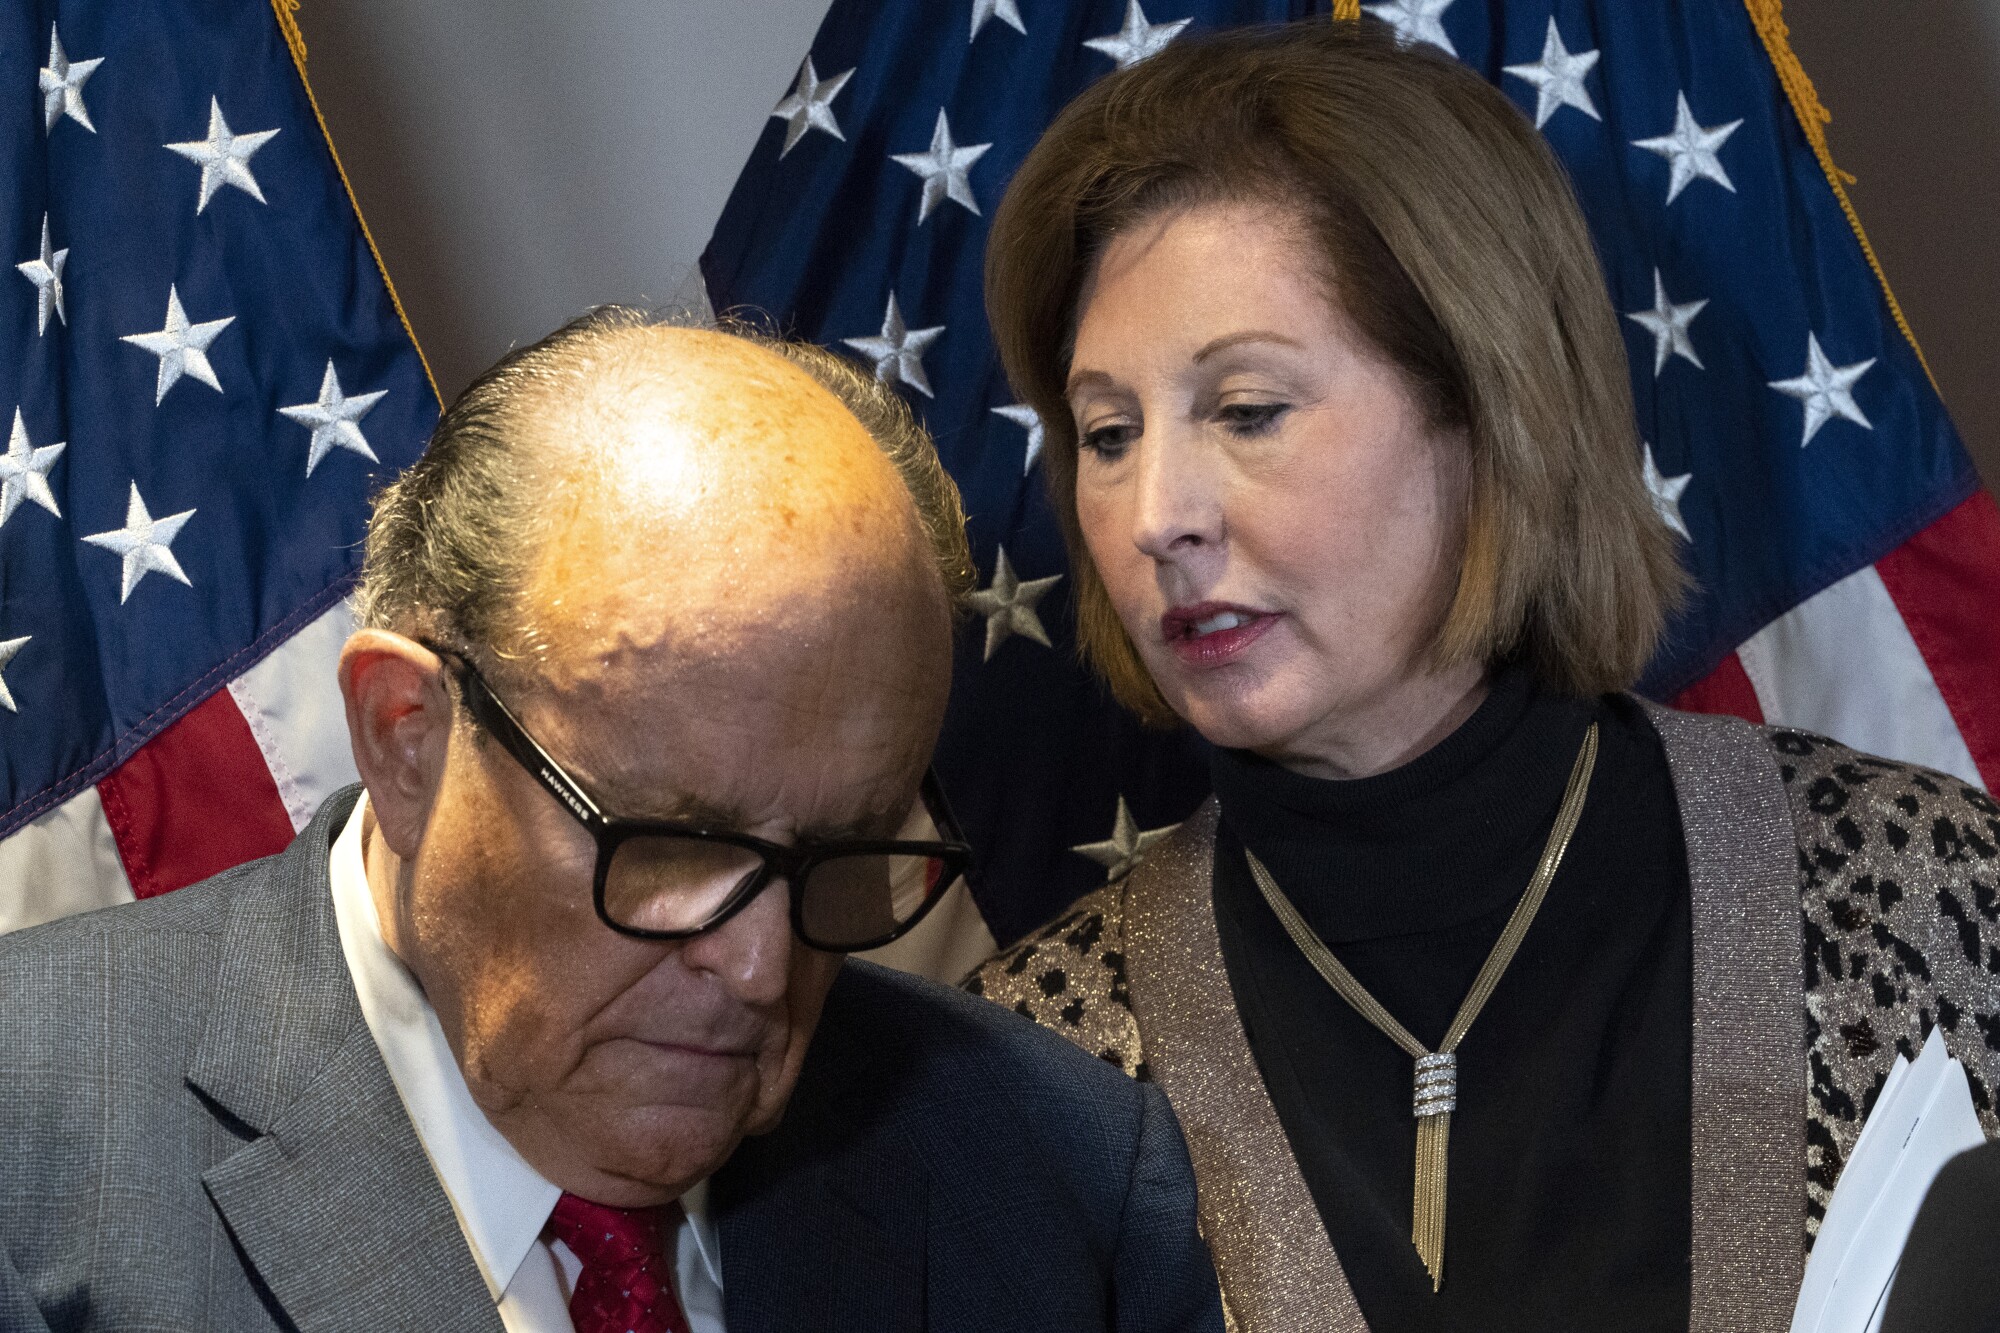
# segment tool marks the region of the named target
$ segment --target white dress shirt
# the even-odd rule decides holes
[[[560,1196],[561,1188],[543,1178],[488,1121],[471,1095],[434,1012],[412,974],[385,943],[366,875],[361,833],[368,798],[364,793],[332,849],[330,870],[335,916],[343,950],[366,1022],[447,1197],[508,1333],[574,1333],[567,1306],[581,1264],[565,1244],[542,1240],[542,1232]],[[674,1239],[676,1290],[694,1333],[724,1333],[722,1283],[716,1233],[707,1214],[705,1181],[680,1198],[685,1216]]]

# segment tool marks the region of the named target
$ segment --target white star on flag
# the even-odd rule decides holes
[[[1441,17],[1454,0],[1390,0],[1392,2],[1364,5],[1365,11],[1394,27],[1399,44],[1429,43],[1456,57],[1456,50],[1442,25]]]
[[[1655,339],[1655,377],[1661,373],[1670,355],[1678,355],[1700,369],[1704,366],[1693,349],[1687,328],[1708,302],[1707,298],[1677,305],[1668,299],[1658,267],[1654,271],[1655,306],[1651,309],[1627,313],[1626,317],[1649,331]]]
[[[250,158],[280,132],[276,129],[239,134],[232,133],[219,108],[219,102],[213,96],[206,140],[165,143],[165,148],[202,166],[196,214],[200,214],[217,191],[225,184],[237,187],[261,203],[267,202],[249,166]]]
[[[157,520],[152,517],[134,481],[130,489],[126,522],[124,528],[83,536],[84,541],[122,556],[121,606],[147,573],[158,572],[188,586],[193,586],[169,547],[196,509],[192,509]]]
[[[1011,634],[1019,634],[1046,647],[1053,646],[1035,610],[1037,602],[1062,578],[1060,574],[1027,581],[1020,581],[1012,570],[1003,547],[998,550],[992,581],[988,588],[968,595],[966,604],[976,613],[986,617],[986,638],[983,661],[990,661],[994,653]]]
[[[1026,431],[1026,442],[1022,472],[1025,476],[1031,470],[1045,443],[1045,428],[1038,414],[1028,405],[1016,403],[1010,405],[992,408],[991,412],[1008,420]]]
[[[1082,45],[1111,57],[1120,70],[1130,68],[1163,50],[1192,20],[1182,19],[1156,24],[1149,23],[1138,0],[1128,0],[1124,21],[1119,32],[1086,41]]]
[[[1550,17],[1543,50],[1539,62],[1506,66],[1503,71],[1529,82],[1538,89],[1535,125],[1539,129],[1564,105],[1574,107],[1596,120],[1602,120],[1583,82],[1585,76],[1599,61],[1600,53],[1593,49],[1573,53],[1567,50],[1560,36],[1556,21]]]
[[[1695,122],[1684,92],[1678,93],[1675,128],[1669,135],[1632,141],[1635,146],[1668,158],[1672,166],[1666,204],[1672,204],[1682,190],[1696,178],[1710,179],[1734,193],[1733,184],[1717,156],[1719,149],[1743,122],[1739,119],[1722,125],[1703,127]]]
[[[1106,884],[1117,882],[1141,864],[1152,847],[1178,829],[1178,824],[1140,831],[1122,794],[1118,799],[1112,834],[1108,840],[1074,846],[1069,850],[1104,865],[1107,869]]]
[[[32,446],[24,425],[21,410],[17,406],[6,452],[0,456],[0,526],[5,523],[24,501],[30,500],[60,519],[61,513],[46,476],[66,447],[64,441],[38,447]]]
[[[1825,423],[1836,415],[1872,431],[1872,425],[1852,397],[1852,387],[1875,362],[1875,357],[1844,366],[1833,366],[1817,342],[1816,334],[1809,332],[1806,371],[1794,379],[1769,382],[1769,387],[1801,401],[1805,407],[1802,447],[1806,446]]]
[[[157,332],[125,335],[120,339],[140,347],[160,358],[156,386],[156,406],[183,375],[191,376],[220,392],[222,388],[207,357],[207,350],[221,331],[234,321],[234,316],[193,324],[189,323],[177,295],[177,286],[171,284],[164,328]]]
[[[997,18],[1020,33],[1025,34],[1025,25],[1019,12],[1017,0],[973,0],[969,41],[976,38],[982,28],[989,19]]]
[[[779,155],[782,160],[811,129],[819,129],[844,142],[844,135],[831,108],[831,103],[855,72],[853,68],[824,80],[819,79],[809,54],[800,70],[793,91],[777,105],[771,116],[787,122],[786,136]]]
[[[1691,534],[1680,512],[1680,498],[1693,478],[1691,473],[1669,477],[1662,474],[1649,443],[1643,443],[1643,480],[1654,507],[1664,521],[1684,539],[1691,540]]]
[[[66,325],[62,272],[69,252],[67,248],[56,250],[51,247],[49,215],[45,212],[42,224],[39,255],[34,259],[17,264],[16,269],[37,288],[37,302],[38,336],[45,333],[48,319],[52,311]]]
[[[883,325],[879,335],[843,339],[844,344],[854,348],[873,360],[877,379],[887,384],[893,376],[928,397],[934,396],[923,365],[922,356],[945,330],[945,325],[913,330],[907,328],[893,290],[889,296]]]
[[[967,177],[970,167],[992,147],[991,143],[960,146],[953,141],[946,111],[940,107],[928,151],[922,153],[892,154],[891,159],[923,178],[919,215],[920,226],[946,198],[959,204],[977,216],[980,212]]]
[[[4,671],[21,649],[32,640],[31,635],[0,642],[0,671]],[[11,712],[18,712],[17,704],[3,677],[0,677],[0,706]]]
[[[330,358],[326,366],[317,402],[278,408],[279,413],[293,421],[312,428],[306,471],[308,478],[325,456],[335,447],[349,449],[372,461],[379,461],[357,424],[385,395],[387,391],[375,391],[349,396],[344,394]]]
[[[56,27],[52,24],[49,63],[39,71],[39,88],[42,94],[46,131],[52,131],[58,120],[65,116],[95,134],[81,91],[86,81],[104,61],[102,57],[73,62],[68,59]]]

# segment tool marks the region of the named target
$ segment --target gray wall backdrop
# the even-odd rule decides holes
[[[690,295],[693,266],[742,163],[809,46],[829,0],[306,0],[300,15],[315,90],[362,207],[446,397],[511,345],[533,338],[589,305],[617,299],[670,303]],[[1989,487],[2000,483],[2000,394],[1993,391],[1994,319],[2000,296],[2000,0],[1795,0],[1788,10],[1794,46],[1835,118],[1828,135],[1837,162],[1860,178],[1852,197]]]

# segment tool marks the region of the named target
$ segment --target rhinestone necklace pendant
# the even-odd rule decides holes
[[[1456,1057],[1454,1053],[1442,1052],[1420,1056],[1415,1062],[1413,1114],[1420,1118],[1448,1114],[1456,1109]]]

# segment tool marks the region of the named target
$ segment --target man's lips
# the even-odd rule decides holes
[[[641,1044],[663,1053],[703,1058],[727,1060],[754,1058],[757,1052],[754,1048],[735,1046],[711,1046],[687,1042],[660,1041],[640,1038]]]
[[[1230,603],[1210,601],[1175,608],[1164,614],[1160,622],[1163,639],[1184,663],[1198,667],[1217,666],[1239,654],[1280,619],[1278,613]]]

